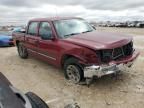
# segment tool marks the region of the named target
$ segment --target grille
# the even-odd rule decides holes
[[[100,51],[101,58],[102,62],[107,62],[111,60],[117,60],[123,57],[125,57],[131,55],[133,52],[133,43],[131,42],[129,43],[128,44],[121,47],[116,48],[112,49],[104,50]]]
[[[124,55],[128,56],[132,54],[133,52],[133,42],[130,42],[130,43],[124,46],[123,47]]]
[[[114,50],[113,48],[112,54],[112,58],[115,59],[120,57],[124,55],[123,50],[122,48],[115,48]]]

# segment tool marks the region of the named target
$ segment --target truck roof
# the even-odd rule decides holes
[[[62,20],[75,19],[81,19],[83,18],[73,17],[50,17],[46,18],[36,18],[29,20],[32,21],[51,21]]]

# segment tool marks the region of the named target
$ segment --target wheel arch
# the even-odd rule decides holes
[[[75,55],[69,54],[64,54],[61,59],[61,66],[63,69],[64,63],[65,61],[70,58],[76,58],[79,62],[81,64],[85,64],[86,62],[86,60],[85,60],[81,57]]]

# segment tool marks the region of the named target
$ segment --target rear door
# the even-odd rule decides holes
[[[37,51],[38,43],[38,37],[39,39],[38,34],[38,26],[39,22],[30,22],[28,28],[27,32],[25,36],[25,44],[28,50],[28,51],[33,53]]]

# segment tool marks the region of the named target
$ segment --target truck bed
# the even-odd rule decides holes
[[[14,32],[13,34],[12,32],[12,36],[14,40],[24,41],[24,39],[25,33],[18,32]]]

